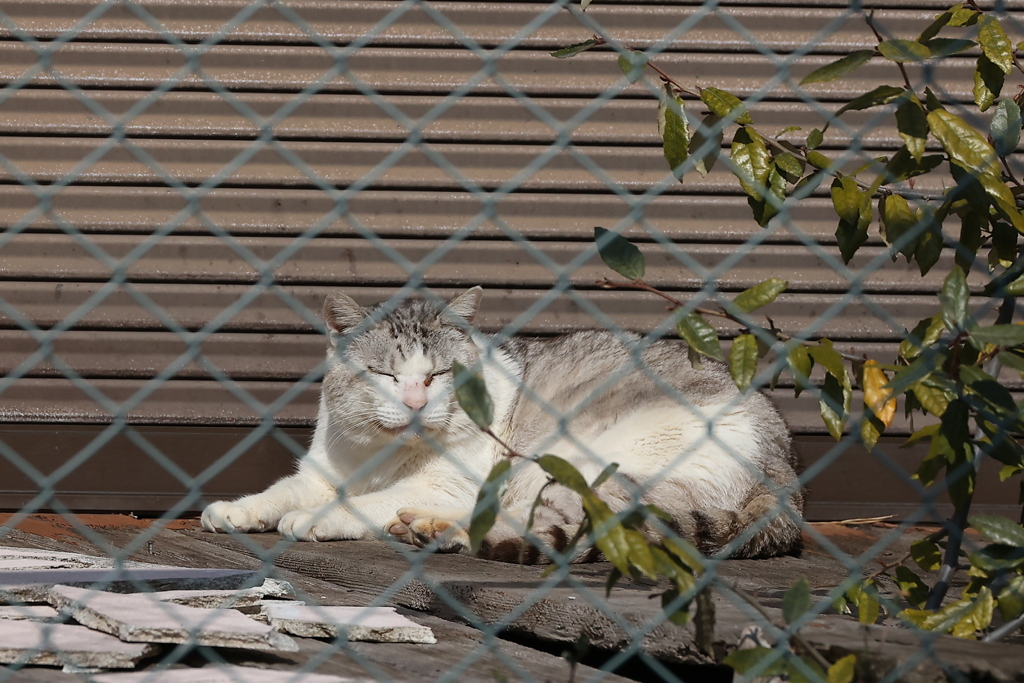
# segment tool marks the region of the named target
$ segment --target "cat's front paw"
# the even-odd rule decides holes
[[[261,519],[257,511],[246,505],[241,505],[228,501],[218,501],[207,506],[202,514],[201,521],[204,528],[208,531],[226,533],[239,532],[244,533],[265,531],[272,525],[269,521]]]
[[[411,508],[399,509],[397,516],[386,526],[386,530],[397,540],[422,548],[430,546],[440,552],[455,553],[469,551],[470,543],[468,534],[459,523],[448,518],[432,515],[430,511]]]
[[[327,509],[321,509],[292,511],[283,516],[278,526],[278,531],[288,539],[300,541],[327,541],[360,539],[366,537],[366,527],[351,514],[341,508]]]

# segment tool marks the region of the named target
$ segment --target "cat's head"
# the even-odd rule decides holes
[[[481,287],[473,287],[441,307],[427,300],[407,300],[383,315],[372,315],[375,309],[362,307],[346,294],[336,293],[328,297],[323,308],[330,343],[328,352],[332,362],[323,384],[324,398],[334,425],[347,431],[350,438],[366,442],[376,436],[399,433],[415,422],[436,438],[461,429],[467,419],[459,407],[451,389],[453,360],[470,367],[477,359],[477,350],[466,330],[476,316],[482,292]]]

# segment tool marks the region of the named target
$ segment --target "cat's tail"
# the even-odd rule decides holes
[[[801,530],[797,520],[801,518],[803,506],[802,493],[798,491],[783,501],[775,493],[765,492],[755,496],[739,511],[724,510],[714,508],[690,511],[689,519],[681,519],[680,531],[683,536],[689,536],[700,551],[708,556],[719,554],[737,539],[741,539],[739,545],[727,555],[733,558],[767,558],[798,551],[801,543]]]

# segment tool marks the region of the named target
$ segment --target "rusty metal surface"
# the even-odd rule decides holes
[[[870,298],[873,309],[861,302],[850,302],[843,310],[843,314],[822,322],[812,335],[863,343],[877,340],[890,342],[899,340],[903,326],[909,328],[930,311],[934,295],[905,295],[873,294]],[[198,330],[247,293],[247,285],[144,283],[133,283],[134,290],[160,308],[186,329]],[[0,282],[5,300],[43,329],[62,321],[102,288],[102,283],[40,281],[36,282]],[[576,296],[625,329],[650,330],[663,323],[669,314],[662,302],[646,294],[616,291],[577,291]],[[274,293],[264,293],[217,329],[227,332],[284,333],[312,333],[316,329]],[[156,331],[165,329],[164,324],[123,289],[112,292],[101,305],[76,320],[72,329],[104,331]],[[602,319],[569,297],[559,297],[519,328],[525,334],[549,335],[569,330],[603,328]],[[785,293],[763,310],[782,329],[805,330],[839,299],[841,295]],[[497,332],[510,324],[544,295],[543,290],[488,288],[477,324],[484,331]],[[317,315],[327,294],[336,288],[329,286],[282,286],[282,290]],[[381,302],[396,293],[396,287],[349,286],[340,288],[365,306]],[[430,290],[443,299],[450,299],[462,290],[448,287],[435,287]],[[712,317],[708,320],[723,332],[735,332],[735,327]],[[0,312],[0,329],[20,329],[12,320]],[[977,311],[980,320],[993,319],[993,311]],[[895,322],[892,326],[875,315],[881,310]]]
[[[334,59],[320,47],[264,45],[215,45],[202,56],[203,78],[187,70],[187,59],[178,48],[167,44],[101,43],[68,43],[52,56],[53,66],[67,82],[86,88],[153,88],[175,78],[175,89],[208,90],[204,76],[227,88],[248,91],[297,92],[317,82],[334,64]],[[350,75],[383,94],[447,94],[474,78],[473,94],[508,94],[504,86],[487,77],[479,58],[467,50],[417,47],[399,48],[363,47],[347,60]],[[614,53],[586,52],[568,62],[553,59],[546,50],[519,50],[503,56],[495,71],[511,86],[530,96],[595,96],[619,84],[623,77],[616,67]],[[657,61],[668,73],[686,74],[689,82],[713,83],[741,97],[758,93],[778,75],[775,63],[764,54],[700,53],[666,53]],[[891,79],[891,63],[876,57],[850,76],[833,83],[808,85],[803,92],[823,102],[849,99]],[[970,102],[975,59],[955,56],[931,68],[934,79],[949,84],[945,95]],[[36,52],[21,42],[0,41],[0,84],[20,78],[36,64]],[[790,70],[792,83],[836,58],[832,55],[803,56]],[[359,91],[344,74],[321,86],[321,93],[354,93]],[[50,71],[36,71],[28,84],[51,87],[57,84]],[[771,99],[795,97],[788,81],[761,95]],[[651,91],[639,82],[625,90],[622,96],[651,98]],[[907,70],[912,81],[921,80],[921,68],[908,63]]]
[[[698,174],[684,184],[665,181],[671,177],[660,148],[618,145],[577,148],[574,154],[550,154],[547,145],[435,143],[430,148],[458,170],[456,174],[441,166],[420,148],[406,149],[399,143],[279,141],[274,148],[264,148],[261,144],[242,140],[210,140],[200,144],[184,139],[137,139],[130,144],[145,156],[122,144],[110,145],[102,138],[24,136],[4,139],[0,150],[20,172],[39,182],[53,182],[74,171],[77,183],[136,185],[167,184],[172,181],[194,186],[212,179],[233,161],[258,146],[245,163],[218,182],[221,187],[260,186],[311,188],[321,183],[342,188],[363,181],[372,189],[465,190],[467,182],[489,191],[507,187],[519,191],[610,193],[619,188],[638,194],[659,183],[666,183],[662,194],[741,194],[733,175],[719,163],[704,178]],[[851,171],[879,155],[873,150],[864,150],[845,158],[841,167]],[[941,180],[928,175],[915,180],[918,192],[941,192]],[[304,168],[296,168],[277,150],[277,146],[302,160]],[[105,148],[102,158],[81,168],[84,158]],[[1009,158],[1016,171],[1024,169],[1024,154]],[[0,182],[17,180],[6,166],[0,173]],[[591,171],[590,164],[600,168],[600,178]],[[819,195],[827,194],[827,186],[817,189]],[[401,163],[387,163],[398,154]]]
[[[888,259],[886,248],[864,246],[851,262],[849,279],[836,270],[836,262],[827,262],[798,245],[761,245],[737,258],[735,244],[692,244],[679,249],[689,261],[709,270],[719,267],[716,284],[723,291],[740,291],[774,275],[786,274],[791,292],[847,292],[858,277],[865,291],[883,293],[937,291],[944,269],[951,267],[953,255],[947,251],[930,274],[922,278],[916,266],[901,260],[884,268],[857,272],[876,259]],[[587,288],[612,274],[596,255],[582,262],[579,242],[537,241],[532,246],[541,256],[536,256],[519,245],[503,241],[462,241],[391,239],[386,244],[413,264],[421,264],[424,282],[430,286],[549,287],[563,272],[574,285]],[[288,284],[402,285],[410,273],[366,240],[351,238],[320,238],[303,246],[273,271],[276,282]],[[256,267],[240,259],[236,250],[216,237],[166,236],[127,266],[126,273],[134,281],[235,283],[256,282],[261,275]],[[24,234],[14,235],[0,253],[0,279],[30,279],[108,280],[113,270],[93,257],[76,239],[64,234]],[[693,289],[703,287],[705,274],[688,270],[687,263],[658,245],[646,245],[647,271],[645,278],[651,285],[672,289]],[[144,235],[91,235],[87,241],[116,261],[147,241]],[[242,237],[232,240],[255,257],[268,262],[293,243],[290,238]],[[986,280],[981,274],[972,274],[968,279],[979,289]]]
[[[670,27],[696,16],[700,21],[669,48],[750,52],[751,44],[722,21],[716,12],[706,12],[689,4],[595,4],[587,13],[605,26],[615,26],[617,38],[634,47],[648,47]],[[466,36],[485,47],[494,47],[517,37],[520,28],[551,7],[546,3],[432,2],[431,7],[453,21]],[[370,33],[389,13],[402,7],[396,0],[345,2],[291,0],[284,5],[301,16],[320,37],[342,46]],[[805,46],[808,39],[807,24],[822,25],[847,13],[839,7],[822,9],[784,6],[729,8],[729,15],[755,33],[770,49],[785,52]],[[198,42],[216,33],[226,23],[246,8],[245,0],[217,0],[185,6],[181,2],[138,2],[171,34],[186,42]],[[95,3],[88,0],[4,1],[0,7],[22,30],[40,38],[52,38],[70,29]],[[456,47],[462,43],[420,7],[412,6],[370,40],[370,45],[422,45]],[[225,43],[312,44],[309,36],[272,8],[260,8],[226,36]],[[79,31],[78,38],[85,40],[163,41],[162,37],[132,11],[116,5]],[[520,40],[523,47],[554,49],[586,38],[586,31],[565,12],[557,12],[534,32]],[[853,49],[875,43],[863,20],[853,15],[814,49],[826,53]],[[896,11],[883,9],[875,13],[877,22],[902,34],[917,33],[929,23],[935,12],[925,9]],[[10,30],[1,30],[0,37],[11,37]]]
[[[178,190],[163,187],[72,186],[63,189],[51,199],[52,213],[36,212],[38,200],[32,190],[20,185],[0,185],[0,228],[16,226],[35,231],[60,231],[63,223],[89,233],[150,233],[174,219],[176,234],[211,234],[208,225],[214,223],[231,235],[299,235],[316,224],[334,208],[334,202],[320,190],[251,188],[218,188],[197,200],[204,220],[187,211],[187,201]],[[823,243],[835,243],[835,216],[829,198],[809,198],[792,207],[790,227],[768,233],[751,221],[745,197],[661,195],[644,202],[643,224],[629,233],[633,239],[650,240],[648,231],[683,242],[742,243],[755,236],[770,242],[798,242],[801,234]],[[549,239],[553,237],[591,242],[595,225],[616,226],[631,211],[621,198],[610,194],[574,194],[569,202],[559,194],[517,193],[505,197],[495,209],[496,218],[482,221],[473,236],[506,239],[509,228],[529,238]],[[385,237],[445,237],[477,220],[484,207],[479,199],[463,191],[423,191],[371,190],[361,192],[348,202],[349,214],[368,230]],[[362,233],[347,219],[339,218],[322,227],[321,236],[356,236]],[[879,236],[872,234],[873,243],[881,244]]]
[[[122,123],[132,138],[256,138],[259,127],[216,93],[176,91],[165,94],[139,114]],[[467,95],[421,128],[425,141],[459,141],[553,143],[558,132],[532,110],[511,99]],[[273,126],[277,139],[404,141],[410,132],[361,95],[313,95]],[[12,93],[3,104],[0,132],[25,135],[110,135],[114,125],[89,110],[77,97],[65,90],[27,89]],[[615,99],[602,105],[573,128],[569,139],[580,145],[620,144],[657,146],[661,143],[654,123],[656,113],[649,100]],[[779,131],[794,124],[805,130],[790,135],[797,142],[813,127],[820,127],[840,106],[829,102],[812,111],[802,104],[783,101],[763,101],[752,107],[752,114],[766,131]],[[903,143],[893,124],[865,126],[876,116],[872,111],[855,111],[842,114],[844,125],[833,128],[824,147],[848,142],[847,132],[865,130],[859,138],[870,149],[895,149]],[[532,98],[531,105],[562,124],[572,121],[590,104],[589,98]],[[89,99],[116,116],[122,115],[147,95],[144,91],[97,90],[89,92]],[[267,119],[293,102],[294,94],[240,92],[235,95],[240,102]],[[389,103],[417,122],[445,100],[439,96],[389,96]]]

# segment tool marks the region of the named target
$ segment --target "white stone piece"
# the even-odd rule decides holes
[[[293,640],[231,609],[204,609],[164,602],[147,593],[126,595],[66,586],[55,586],[49,593],[50,603],[64,614],[72,615],[80,624],[114,635],[127,642],[190,643],[201,645],[264,650],[297,651],[299,647]]]
[[[110,673],[93,676],[91,680],[100,683],[370,683],[372,679],[347,677],[286,670],[259,669],[250,667],[232,666],[211,666],[209,667],[145,671],[126,673]]]
[[[269,623],[269,619],[268,608],[273,605],[285,605],[302,606],[306,604],[304,601],[289,601],[283,600],[272,599],[268,600],[262,600],[258,603],[254,605],[241,608],[238,610],[253,619],[265,623]]]
[[[271,626],[285,632],[304,637],[331,638],[344,634],[349,641],[424,643],[432,644],[437,642],[430,628],[419,625],[388,607],[372,607],[268,605],[267,609]]]
[[[264,598],[289,598],[294,596],[294,589],[288,582],[267,578],[262,585],[250,588],[234,590],[189,590],[163,591],[152,594],[157,598],[166,602],[203,608],[235,608],[259,605]]]
[[[21,621],[2,621],[0,625],[0,662],[54,666],[69,665],[81,668],[133,668],[139,660],[159,652],[159,646],[142,643],[126,643],[113,636],[81,626],[64,624],[49,624]]]
[[[120,593],[131,593],[140,590],[140,584],[153,590],[238,589],[251,579],[255,572],[246,570],[194,569],[132,563],[122,568],[97,567],[42,569],[0,570],[0,603],[16,604],[31,603],[45,603],[50,590],[54,585],[86,586],[101,585],[108,591]]]
[[[59,622],[63,621],[63,617],[52,607],[45,605],[13,605],[9,606],[0,606],[0,620],[23,621],[50,622]]]

